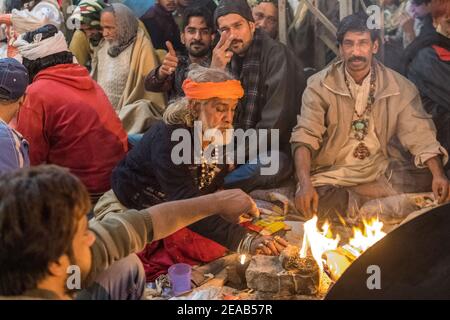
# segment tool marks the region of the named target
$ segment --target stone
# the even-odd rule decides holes
[[[308,270],[301,270],[301,272],[287,271],[283,268],[282,262],[279,257],[259,255],[254,255],[246,272],[247,287],[260,292],[276,294],[281,296],[290,295],[316,295],[318,292],[320,281],[320,271],[317,265],[315,267]]]

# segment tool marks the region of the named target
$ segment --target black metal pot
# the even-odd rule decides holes
[[[432,210],[399,227],[361,255],[343,274],[326,296],[326,300],[357,299],[450,299],[450,204]],[[379,282],[380,288],[374,288],[377,284],[377,275]],[[379,275],[377,271],[379,266]]]

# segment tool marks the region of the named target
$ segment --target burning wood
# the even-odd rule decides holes
[[[293,246],[289,246],[281,253],[280,258],[281,263],[284,269],[289,272],[301,274],[310,274],[314,271],[318,269],[318,265],[316,261],[310,256],[303,258],[300,257],[300,251],[299,247]]]
[[[339,234],[334,238],[329,228],[329,224],[325,222],[320,231],[317,226],[318,218],[315,216],[304,224],[304,236],[301,250],[300,251],[300,258],[306,258],[309,254],[315,259],[321,271],[326,272],[332,280],[336,281],[350,265],[354,261],[369,248],[384,237],[387,234],[382,231],[383,223],[376,218],[369,221],[363,221],[363,228],[353,228],[353,235],[348,244],[339,246],[340,240]]]
[[[319,229],[317,225],[319,219],[315,217],[304,224],[304,230],[302,247],[289,246],[277,257],[257,255],[253,257],[245,273],[247,286],[261,293],[269,293],[286,297],[291,294],[293,299],[297,295],[308,295],[317,298],[325,295],[333,281],[337,281],[347,268],[365,251],[371,246],[383,238],[386,234],[382,231],[383,225],[377,218],[364,222],[363,228],[353,228],[353,236],[347,243],[342,244],[340,235],[333,235],[330,229],[330,225],[326,223]]]

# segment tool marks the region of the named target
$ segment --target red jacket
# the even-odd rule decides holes
[[[125,155],[128,150],[127,136],[118,117],[104,92],[90,76],[86,68],[76,64],[62,64],[45,69],[38,73],[27,90],[24,104],[21,108],[19,113],[17,129],[28,141],[30,145],[30,159],[31,165],[37,165],[45,163],[58,165],[67,168],[74,174],[79,177],[91,193],[101,193],[110,189],[110,177],[112,170]]]

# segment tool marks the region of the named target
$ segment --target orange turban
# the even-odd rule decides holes
[[[244,91],[239,80],[230,80],[222,82],[195,82],[190,79],[186,79],[183,83],[182,88],[187,98],[190,99],[206,100],[214,98],[225,99],[241,99],[244,95]]]

